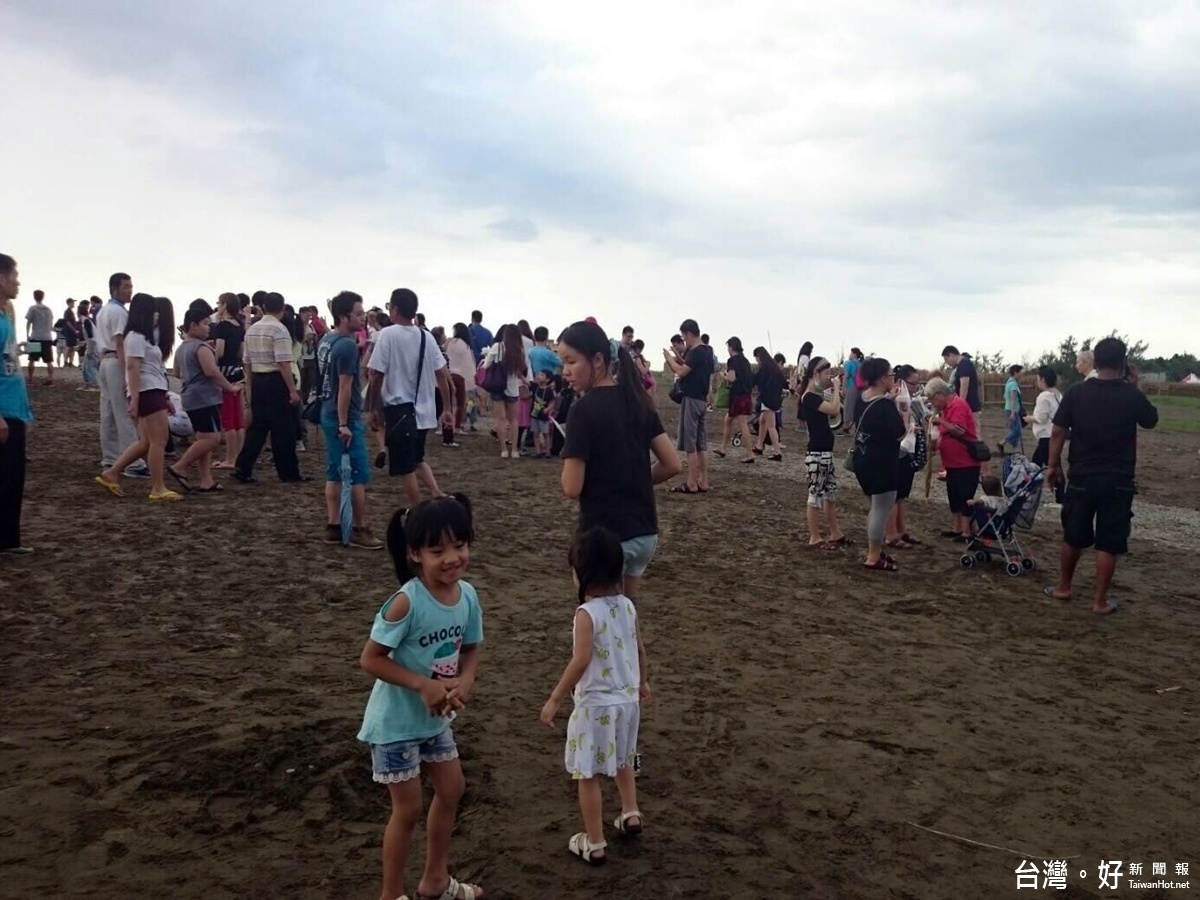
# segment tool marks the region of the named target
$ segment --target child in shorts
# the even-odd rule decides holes
[[[532,394],[531,429],[535,443],[535,458],[542,459],[550,458],[551,419],[556,396],[549,373],[542,371],[536,375],[536,383]]]
[[[361,667],[376,678],[358,738],[370,745],[374,780],[388,787],[393,811],[383,838],[383,887],[380,900],[409,900],[403,893],[404,871],[415,828],[424,811],[420,774],[424,774],[435,791],[427,822],[426,861],[414,895],[417,900],[476,900],[484,895],[481,887],[456,881],[449,873],[449,849],[457,808],[466,787],[451,724],[465,706],[476,677],[483,634],[481,613],[475,589],[462,578],[469,560],[473,526],[470,503],[462,494],[426,500],[409,511],[398,511],[389,524],[386,541],[402,588],[381,606],[360,659]]]

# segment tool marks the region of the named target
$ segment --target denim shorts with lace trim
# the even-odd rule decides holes
[[[422,740],[400,741],[384,744],[371,744],[371,752],[374,781],[384,784],[405,782],[419,776],[421,763],[441,763],[458,759],[459,755],[451,728],[448,726],[436,736]]]

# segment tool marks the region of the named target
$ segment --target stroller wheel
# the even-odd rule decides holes
[[[964,554],[959,561],[964,568],[972,568],[975,563],[975,558],[969,554]]]
[[[741,433],[739,432],[733,436],[731,440],[732,447],[742,447],[742,440]]]
[[[988,555],[986,551],[982,550],[978,550],[975,554],[975,559],[981,563],[985,563],[988,559]]]
[[[1022,565],[1026,571],[1033,571],[1036,567],[1036,560],[1030,557],[1022,559]]]
[[[1015,562],[1009,562],[1006,568],[1006,573],[1012,577],[1017,577],[1021,575],[1023,571],[1022,565]]]

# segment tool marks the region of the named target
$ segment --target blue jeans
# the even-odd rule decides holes
[[[361,419],[352,419],[349,423],[351,438],[348,449],[339,437],[337,423],[331,420],[323,419],[321,424],[326,446],[326,482],[342,482],[340,469],[343,456],[348,455],[351,463],[353,485],[367,485],[371,482],[364,425]]]
[[[1008,428],[1004,441],[1008,445],[1015,448],[1020,446],[1023,432],[1023,423],[1018,412],[1007,413],[1011,416],[1009,421]]]

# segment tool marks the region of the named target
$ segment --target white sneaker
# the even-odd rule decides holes
[[[509,451],[503,449],[500,454],[500,459],[510,459]]]

